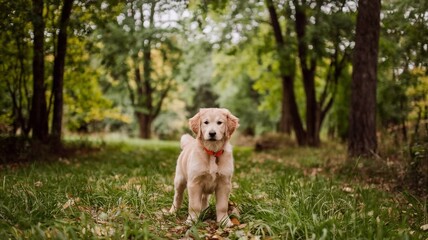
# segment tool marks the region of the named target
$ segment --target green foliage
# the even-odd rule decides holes
[[[415,136],[414,135],[409,147],[410,159],[408,163],[407,170],[407,177],[411,186],[416,189],[423,193],[428,191],[426,187],[428,184],[428,177],[426,173],[428,170],[428,131],[425,129],[427,132],[423,135],[419,133]]]
[[[184,114],[185,108],[183,103],[179,104],[177,102],[173,102],[173,106],[166,106],[165,108],[172,110],[165,110],[159,114],[153,123],[154,127],[154,131],[159,139],[166,140],[175,140],[180,139],[181,135],[186,132],[189,132],[186,116]]]
[[[242,45],[242,50],[237,48],[230,50],[232,53],[217,53],[214,57],[214,62],[216,65],[216,71],[214,75],[216,82],[216,88],[219,95],[219,101],[220,105],[228,108],[240,117],[240,123],[244,131],[251,132],[259,134],[267,130],[271,130],[275,129],[275,123],[279,118],[279,113],[280,103],[277,98],[281,98],[281,87],[280,82],[275,76],[278,72],[278,63],[273,57],[273,52],[263,52],[264,45],[263,38],[254,38],[254,42]]]
[[[418,1],[389,1],[384,4],[383,32],[380,41],[380,49],[378,105],[380,119],[382,124],[387,127],[395,126],[403,123],[408,120],[413,121],[417,118],[417,112],[420,110],[418,106],[424,106],[423,101],[426,91],[424,84],[424,78],[426,78],[426,68],[427,50],[423,46],[428,40],[426,22],[422,19],[428,8],[428,6]],[[415,103],[421,100],[420,104]]]
[[[65,112],[65,121],[67,128],[71,131],[101,131],[105,128],[109,128],[113,123],[129,123],[131,120],[130,116],[121,112],[119,108],[114,106],[112,101],[107,98],[103,93],[99,85],[99,81],[105,73],[100,69],[99,63],[92,61],[86,49],[85,42],[77,38],[69,38],[68,49],[69,57],[66,64],[73,67],[66,68],[64,86],[65,92],[64,96]]]
[[[409,117],[412,121],[418,118],[421,118],[421,114],[426,113],[424,114],[428,115],[428,78],[426,69],[418,68],[414,68],[409,74],[412,79],[413,84],[407,89],[406,94],[409,100],[410,106],[413,107]],[[425,120],[428,118],[426,115]]]
[[[182,93],[180,97],[186,104],[186,109],[190,115],[196,113],[200,108],[217,106],[216,101],[218,97],[214,91],[212,82],[213,78],[213,73],[215,66],[213,62],[213,56],[212,45],[211,43],[201,40],[199,41],[191,42],[186,46],[184,46],[182,60],[178,67],[179,71],[177,78],[179,82],[183,87],[179,90]]]
[[[0,125],[10,127],[13,133],[28,128],[28,123],[31,100],[31,63],[31,37],[29,32],[31,28],[30,19],[30,10],[24,6],[28,6],[29,2],[24,0],[20,1],[0,1],[0,7],[3,11],[0,15],[0,30],[0,65]]]
[[[100,122],[110,119],[121,122],[130,121],[116,109],[112,109],[112,105],[102,94],[98,86],[98,80],[102,74],[95,70],[88,53],[89,40],[85,39],[93,26],[90,22],[100,18],[104,15],[94,16],[94,12],[100,6],[102,1],[92,1],[87,3],[77,2],[72,12],[71,26],[73,30],[69,32],[68,51],[66,62],[64,87],[65,103],[65,124],[68,130],[75,130],[86,126],[93,121]],[[2,44],[1,59],[1,73],[0,86],[4,86],[0,104],[2,122],[13,126],[13,133],[25,131],[28,126],[30,108],[31,110],[32,82],[31,64],[32,64],[31,14],[30,1],[0,1],[1,6],[5,11],[0,16],[2,20],[2,28],[0,40]],[[45,5],[45,13],[44,20],[46,25],[45,42],[45,79],[49,109],[52,109],[52,98],[51,94],[53,63],[61,5],[62,1],[47,1]],[[114,0],[106,5],[115,6]],[[10,120],[6,120],[7,116],[11,116]]]
[[[223,90],[227,89],[227,94],[223,93],[219,99],[220,105],[226,107],[240,118],[240,131],[245,134],[254,136],[262,133],[266,131],[270,131],[275,128],[275,121],[271,119],[278,116],[270,116],[268,111],[259,109],[261,99],[261,95],[253,88],[254,82],[250,76],[246,75],[239,75],[233,81],[233,85],[230,81],[227,85],[223,86]],[[222,90],[218,91],[222,93]]]
[[[264,119],[269,115],[269,121],[257,121],[264,126],[255,132],[259,133],[268,130],[274,130],[276,124],[280,118],[281,110],[282,87],[280,74],[289,74],[295,78],[294,84],[298,106],[302,116],[306,117],[305,108],[306,101],[301,72],[299,70],[297,44],[293,12],[294,5],[290,3],[277,5],[280,16],[280,23],[285,33],[284,39],[286,48],[282,54],[278,53],[277,47],[269,21],[269,17],[263,4],[252,2],[245,3],[241,0],[239,3],[229,2],[229,11],[223,10],[219,25],[236,16],[237,20],[232,20],[241,27],[237,29],[223,26],[223,37],[239,34],[240,38],[237,43],[233,44],[226,40],[222,40],[222,47],[214,59],[216,66],[215,76],[218,80],[218,90],[221,102],[225,103],[227,99],[237,99],[228,101],[228,105],[233,106],[233,102],[237,101],[236,105],[241,105],[240,100],[246,98],[251,100],[251,91],[247,91],[246,97],[244,97],[246,91],[240,91],[248,88],[237,82],[245,82],[260,95],[252,100],[252,105],[258,108],[258,114]],[[311,20],[307,27],[304,41],[309,47],[309,58],[314,58],[317,63],[315,81],[316,93],[321,105],[324,108],[330,98],[341,97],[344,101],[334,101],[335,116],[342,116],[348,107],[346,104],[349,74],[350,52],[352,44],[355,10],[342,3],[325,2],[320,5],[313,4],[309,6],[304,6],[308,19],[317,17],[316,23]],[[246,119],[252,118],[257,112],[251,111],[240,112],[244,118],[244,126]],[[343,120],[333,117],[328,125],[334,126]],[[340,128],[342,132],[346,132],[347,125],[333,127]]]
[[[332,108],[331,113],[327,117],[326,121],[327,133],[330,137],[338,137],[342,140],[346,140],[348,136],[349,122],[349,102],[351,91],[351,67],[346,68],[343,73],[343,74],[340,80],[340,83],[337,87],[337,92],[335,98],[335,103]]]
[[[383,126],[387,127],[390,126],[398,125],[408,116],[410,109],[408,105],[407,98],[405,91],[407,87],[405,82],[401,81],[391,81],[387,76],[383,77],[379,79],[378,90],[378,111],[381,118],[380,120]]]
[[[140,128],[140,137],[149,138],[151,130],[151,123],[160,113],[165,100],[169,92],[176,89],[176,76],[178,72],[177,68],[181,55],[178,45],[180,38],[180,30],[176,19],[166,19],[162,17],[172,13],[179,14],[184,10],[183,3],[163,1],[134,1],[124,5],[120,13],[113,17],[115,20],[101,26],[96,33],[95,37],[101,40],[100,51],[100,56],[109,76],[112,80],[105,83],[112,92],[119,91],[123,93],[125,88],[129,99],[124,107],[132,107]]]

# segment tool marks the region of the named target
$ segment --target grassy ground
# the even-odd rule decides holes
[[[101,149],[95,152],[84,152],[75,157],[63,158],[54,161],[3,166],[0,170],[0,239],[83,239],[99,238],[114,239],[176,239],[190,237],[196,239],[363,239],[428,239],[428,231],[423,229],[428,226],[427,200],[418,198],[406,193],[387,193],[371,185],[354,183],[352,175],[336,177],[325,173],[326,162],[335,160],[345,153],[341,146],[332,145],[321,149],[303,149],[291,148],[278,152],[254,153],[249,148],[235,148],[236,171],[233,180],[234,187],[231,199],[240,212],[238,225],[230,229],[218,228],[214,222],[213,202],[200,221],[192,227],[183,224],[186,217],[186,207],[182,208],[177,215],[169,215],[164,212],[171,206],[173,191],[172,185],[176,158],[179,152],[178,144],[173,142],[154,142],[134,141],[130,143],[119,142],[100,145]]]

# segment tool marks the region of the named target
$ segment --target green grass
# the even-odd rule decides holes
[[[175,216],[163,213],[171,206],[173,191],[172,186],[176,159],[179,153],[178,142],[130,141],[112,141],[101,144],[101,151],[84,153],[74,157],[56,161],[33,163],[19,166],[11,165],[0,169],[0,239],[90,239],[94,238],[121,239],[177,239],[186,236],[201,240],[215,235],[231,239],[247,239],[257,236],[276,239],[427,239],[428,232],[421,230],[421,226],[428,223],[427,199],[419,199],[409,194],[387,193],[370,186],[362,185],[351,182],[352,176],[331,177],[327,175],[311,174],[307,169],[322,168],[326,161],[332,161],[345,151],[340,147],[319,149],[303,149],[291,148],[276,152],[256,154],[247,148],[235,148],[236,171],[233,179],[234,187],[231,198],[240,210],[240,225],[231,229],[217,229],[213,223],[214,207],[212,202],[203,219],[191,228],[183,224],[187,214],[185,205]]]

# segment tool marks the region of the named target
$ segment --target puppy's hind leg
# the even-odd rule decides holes
[[[183,194],[186,187],[186,181],[184,178],[176,176],[174,181],[174,185],[175,191],[174,196],[173,203],[169,212],[171,213],[175,213],[180,207],[182,203],[183,199]]]

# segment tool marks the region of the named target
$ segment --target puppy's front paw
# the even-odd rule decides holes
[[[189,226],[192,226],[196,220],[194,219],[189,215],[185,222],[183,223]]]
[[[169,213],[172,214],[176,213],[177,210],[175,206],[174,205],[170,208]]]
[[[230,219],[229,218],[229,217],[225,218],[223,220],[219,221],[219,225],[224,228],[232,227],[234,225]]]

